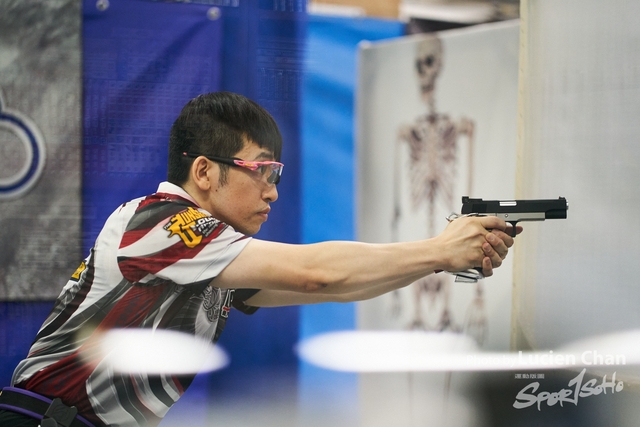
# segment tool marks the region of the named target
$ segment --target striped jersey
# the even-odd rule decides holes
[[[256,310],[242,303],[256,291],[220,289],[208,285],[242,250],[250,239],[212,216],[198,205],[181,187],[163,181],[155,194],[123,204],[109,217],[88,256],[64,287],[52,310],[39,331],[26,359],[17,366],[12,379],[13,385],[52,398],[60,398],[67,405],[77,407],[80,414],[97,425],[122,426],[156,426],[190,384],[195,375],[173,375],[119,374],[108,368],[106,356],[97,356],[95,349],[99,332],[115,328],[148,328],[181,331],[215,343],[226,324],[231,305],[249,314]]]

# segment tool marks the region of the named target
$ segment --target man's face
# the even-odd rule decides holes
[[[240,167],[230,166],[228,170],[226,184],[213,186],[210,190],[210,206],[204,206],[216,218],[232,226],[235,230],[248,235],[256,234],[260,229],[262,224],[267,221],[271,203],[278,199],[278,193],[275,184],[269,184],[262,173]],[[254,142],[247,142],[243,149],[232,156],[247,161],[263,161],[274,160],[273,153],[257,146]]]

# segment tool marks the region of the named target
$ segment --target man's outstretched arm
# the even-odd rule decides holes
[[[500,266],[514,240],[504,231],[508,225],[497,217],[468,217],[451,222],[442,234],[431,239],[412,242],[382,244],[336,241],[305,245],[293,245],[256,240],[252,240],[234,261],[228,265],[211,284],[215,286],[226,288],[255,288],[267,291],[256,294],[248,303],[258,306],[286,305],[330,301],[352,301],[370,298],[405,286],[422,277],[439,270],[456,271],[481,266],[485,276],[491,276],[493,268]]]

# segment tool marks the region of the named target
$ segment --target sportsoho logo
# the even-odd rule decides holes
[[[21,165],[13,165],[16,170],[12,170],[12,174],[8,176],[0,175],[0,200],[17,198],[25,194],[35,185],[42,173],[44,166],[46,155],[44,140],[36,125],[26,116],[18,112],[6,108],[0,90],[0,143],[7,146],[0,147],[0,151],[6,156],[12,149],[10,145],[20,144],[26,153],[26,157]]]

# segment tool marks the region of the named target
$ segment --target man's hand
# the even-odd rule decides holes
[[[485,237],[487,242],[483,244],[483,250],[486,256],[483,258],[482,265],[483,276],[488,277],[493,274],[493,268],[499,267],[507,256],[508,248],[512,247],[514,243],[514,239],[512,236],[512,226],[508,225],[505,231],[494,229],[488,232]],[[522,226],[516,226],[516,235],[522,232]]]
[[[499,267],[506,256],[509,248],[513,245],[514,240],[509,234],[509,225],[504,221],[496,217],[487,216],[485,217],[461,217],[451,222],[443,232],[435,239],[442,249],[444,269],[451,272],[462,271],[471,268],[481,267],[485,277],[491,276],[494,268]],[[519,226],[515,232],[519,233],[523,230]]]

